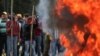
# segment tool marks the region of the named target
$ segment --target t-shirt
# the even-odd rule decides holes
[[[6,33],[6,22],[10,20],[2,20],[0,17],[0,33]]]

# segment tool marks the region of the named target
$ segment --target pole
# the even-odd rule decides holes
[[[32,21],[31,28],[30,33],[31,31],[30,41],[31,45],[30,43],[30,56],[32,56],[32,50],[33,52],[32,47],[32,43],[33,39],[32,41],[33,35],[33,26],[34,16],[34,12],[35,8],[33,4],[32,13]]]
[[[11,27],[10,25],[11,29],[11,38],[13,38],[13,0],[11,0]],[[13,50],[10,51],[10,56],[13,56]]]

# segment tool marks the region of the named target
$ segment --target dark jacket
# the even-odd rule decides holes
[[[24,35],[25,39],[24,37],[25,40],[30,40],[31,31],[30,33],[31,29],[31,24],[25,24],[24,27]],[[32,35],[33,38],[31,39],[34,39],[34,32],[33,33],[33,37]],[[34,27],[33,30],[34,31]]]
[[[28,18],[24,25],[24,32],[25,40],[30,40],[31,32],[30,33],[31,29],[31,23],[32,25],[31,21],[32,23],[32,18]],[[38,28],[38,24],[37,21],[35,22],[33,22],[33,26],[32,37],[33,41],[35,38],[35,36],[40,35],[40,31],[42,31]]]
[[[41,29],[37,27],[37,28],[34,29],[34,35],[36,36],[40,36],[42,31]]]
[[[24,40],[24,28],[25,20],[19,20],[17,21],[21,24],[20,27],[20,36],[19,37],[21,38],[21,42],[24,42],[25,38]]]

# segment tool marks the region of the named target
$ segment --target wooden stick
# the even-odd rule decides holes
[[[13,0],[11,0],[11,38],[13,38]],[[13,50],[10,51],[10,56],[13,56]]]
[[[34,9],[35,9],[33,4],[32,15],[32,21],[31,28],[30,33],[31,31],[30,42],[30,56],[32,56],[32,43],[33,39],[32,41],[33,37],[33,27],[34,15]]]

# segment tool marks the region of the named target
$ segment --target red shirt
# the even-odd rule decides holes
[[[7,34],[7,35],[11,36],[11,24],[13,25],[12,26],[13,32],[12,31],[13,36],[18,36],[20,31],[19,30],[19,23],[16,21],[8,21],[6,24]],[[12,22],[14,23],[12,24]]]
[[[39,36],[41,33],[41,29],[40,28],[36,28],[34,31],[35,36]]]

